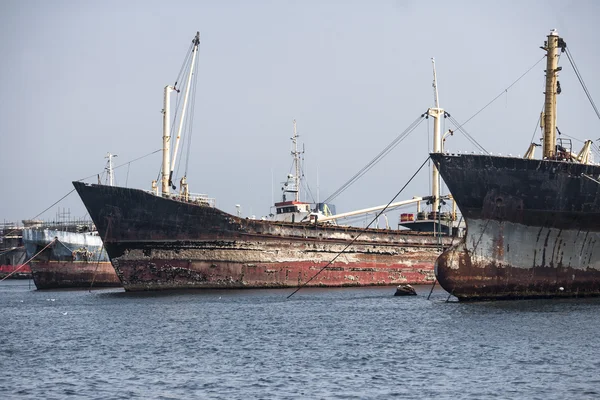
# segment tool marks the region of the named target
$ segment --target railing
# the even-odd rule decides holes
[[[196,204],[206,206],[213,208],[216,206],[216,199],[208,197],[206,194],[198,194],[194,193],[182,194],[176,193],[178,194],[170,194],[164,197],[188,203]]]
[[[50,229],[62,231],[77,232],[88,232],[95,231],[96,228],[93,222],[89,220],[79,219],[71,219],[73,220],[57,221],[37,221],[34,223],[30,223],[26,224],[24,228],[46,229]]]

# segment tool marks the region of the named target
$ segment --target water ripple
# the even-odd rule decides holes
[[[476,303],[472,304],[446,303],[447,294],[438,288],[428,301],[429,287],[417,288],[419,296],[411,298],[393,298],[394,288],[304,289],[287,301],[288,290],[256,290],[156,293],[124,293],[121,289],[37,292],[5,281],[0,288],[0,362],[4,369],[0,381],[0,398],[39,399],[89,398],[94,399],[184,399],[195,398],[234,399],[311,398],[356,399],[422,398],[453,399],[512,398],[519,399],[598,398],[600,382],[597,378],[600,323],[596,317],[600,299]]]

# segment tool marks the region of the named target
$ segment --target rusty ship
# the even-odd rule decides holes
[[[494,299],[509,299],[590,296],[600,296],[600,165],[593,163],[590,151],[593,141],[587,140],[580,152],[574,152],[564,140],[557,140],[556,111],[556,97],[560,93],[558,56],[567,49],[565,41],[553,30],[547,37],[543,48],[546,52],[546,80],[544,110],[540,119],[543,130],[543,159],[534,159],[535,144],[531,145],[524,158],[470,154],[430,154],[462,213],[466,223],[466,234],[457,244],[446,250],[436,261],[436,276],[442,287],[462,301]]]
[[[215,200],[207,196],[190,194],[185,174],[181,179],[178,193],[173,183],[173,171],[190,88],[199,42],[198,34],[192,41],[189,69],[185,91],[169,85],[164,89],[162,171],[159,180],[152,181],[152,191],[123,187],[72,182],[98,230],[113,266],[126,291],[219,288],[274,288],[297,287],[301,285],[328,287],[378,285],[420,284],[434,282],[433,265],[443,246],[449,246],[451,238],[440,229],[437,233],[385,228],[364,228],[336,225],[335,219],[352,213],[332,215],[332,208],[326,204],[312,204],[300,200],[297,136],[294,121],[293,150],[295,174],[289,174],[282,200],[274,204],[274,212],[267,217],[258,219],[229,214],[217,208]],[[175,134],[176,121],[171,122],[171,96],[173,92],[183,94],[183,109],[180,113],[179,128]],[[428,201],[438,204],[440,196],[433,195],[368,209],[372,211]],[[171,138],[177,139],[171,152]],[[406,217],[404,222],[409,223],[412,219]]]
[[[105,250],[101,239],[92,221],[86,220],[61,220],[59,212],[54,222],[45,222],[37,220],[24,220],[23,241],[33,278],[37,289],[84,289],[107,287],[121,287],[120,282]],[[106,167],[106,185],[114,186],[114,176],[112,164],[112,158],[116,156],[108,152]]]
[[[28,227],[23,230],[23,239],[28,257],[35,257],[29,262],[36,289],[65,289],[101,287],[117,287],[121,286],[120,282],[103,247],[102,241],[90,222],[81,222],[79,223],[40,225],[32,227]]]
[[[29,265],[24,265],[26,258],[26,253],[22,238],[23,227],[15,223],[5,222],[0,225],[0,279],[5,279],[9,278],[16,279],[31,279],[31,270]]]

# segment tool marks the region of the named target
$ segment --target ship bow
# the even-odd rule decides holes
[[[467,229],[459,243],[442,253],[436,263],[436,277],[444,289],[463,300],[532,298],[543,297],[600,296],[600,185],[582,176],[600,176],[600,166],[484,155],[463,155],[431,154],[433,159],[463,215]]]

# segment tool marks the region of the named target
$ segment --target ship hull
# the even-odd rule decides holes
[[[29,265],[0,265],[0,279],[8,278],[9,279],[31,279],[32,275],[31,269]]]
[[[31,271],[28,265],[23,265],[27,259],[25,249],[22,243],[21,234],[18,235],[18,240],[11,243],[14,247],[10,248],[0,248],[0,279],[8,278],[9,279],[31,279]]]
[[[424,248],[400,254],[395,248],[364,249],[354,248],[351,253],[342,256],[334,263],[327,265],[343,247],[329,244],[319,246],[315,243],[285,241],[254,238],[250,240],[218,241],[171,241],[144,243],[127,243],[127,251],[113,259],[115,268],[126,289],[131,291],[194,288],[275,288],[296,287],[305,283],[319,272],[319,274],[306,285],[326,287],[384,285],[397,285],[403,283],[423,284],[434,281],[433,264],[438,253]],[[358,255],[359,250],[365,253]]]
[[[436,263],[435,274],[443,288],[463,301],[476,300],[590,296],[600,296],[600,185],[582,175],[598,177],[600,170],[598,166],[549,161],[473,155],[457,155],[431,154],[433,159],[459,207],[466,222],[467,230],[461,241],[441,254]]]
[[[120,287],[121,284],[110,262],[92,262],[76,261],[72,262],[66,261],[47,261],[45,262],[31,262],[31,269],[34,282],[38,290],[51,289],[72,289],[83,288],[87,289],[105,287]]]
[[[99,236],[93,232],[72,232],[54,229],[27,228],[23,232],[23,241],[28,257],[34,259],[29,263],[33,279],[38,290],[49,289],[75,288],[88,289],[95,287],[118,287],[122,285],[110,261]]]
[[[362,232],[359,228],[328,226],[245,219],[225,213],[215,208],[156,196],[140,190],[73,182],[104,242],[105,248],[124,287],[129,291],[179,289],[224,288],[282,288],[303,285],[324,287],[413,284],[433,282],[433,264],[440,251],[438,239],[426,234],[401,234],[396,231],[371,228],[351,243]],[[448,237],[442,241],[448,245]]]

